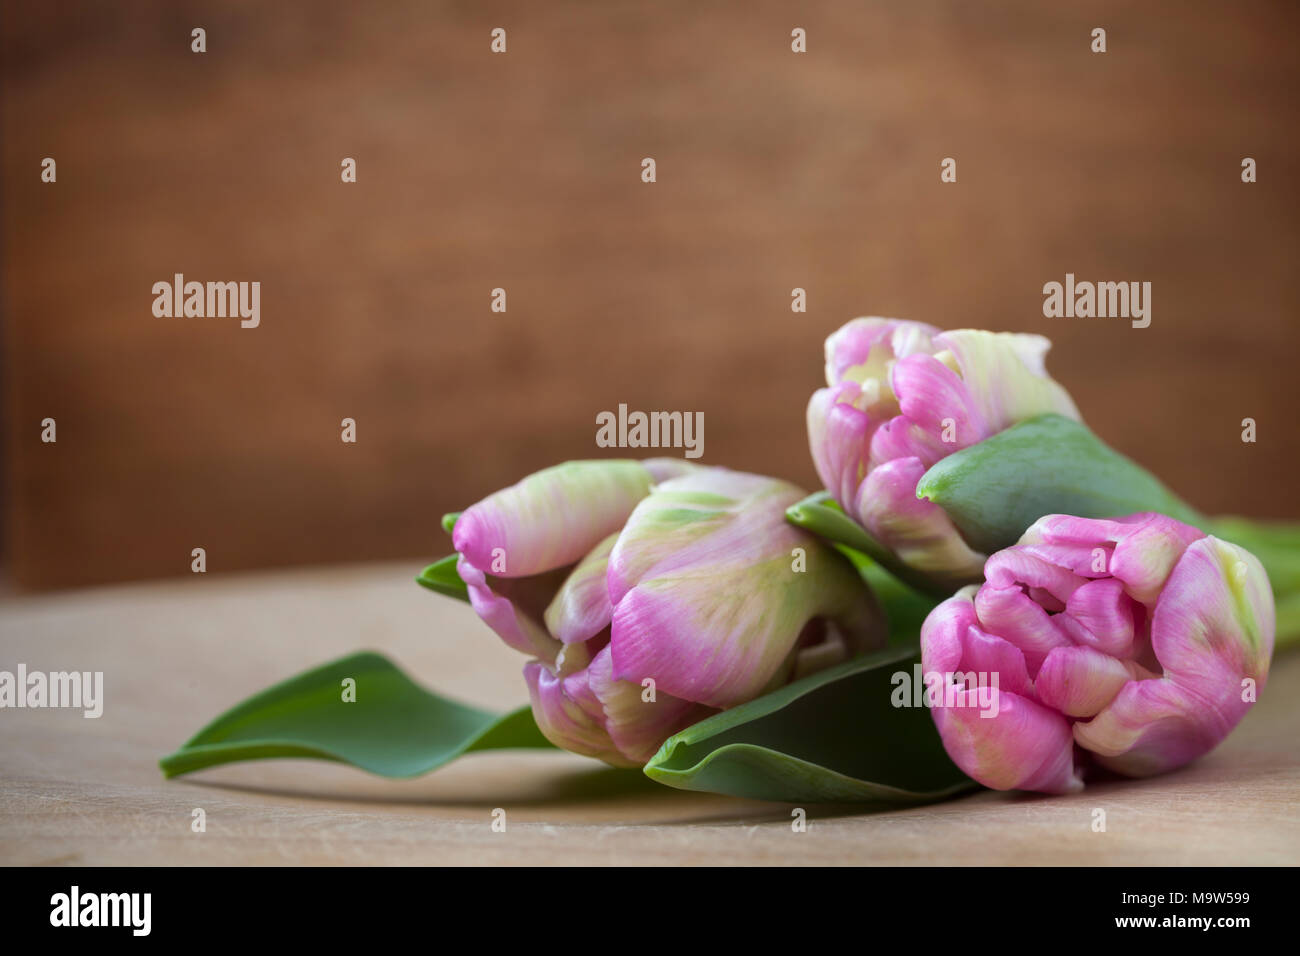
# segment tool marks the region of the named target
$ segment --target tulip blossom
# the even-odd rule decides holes
[[[988,787],[1060,793],[1079,789],[1087,762],[1130,776],[1146,776],[1179,767],[1211,750],[1238,724],[1266,681],[1274,642],[1275,610],[1268,577],[1257,559],[1247,551],[1160,514],[1144,513],[1112,520],[1049,515],[1036,522],[1015,545],[990,556],[984,568],[985,584],[965,588],[933,610],[921,630],[922,660],[927,682],[937,688],[929,703],[947,753],[965,773]],[[995,715],[981,716],[971,683],[998,687]]]
[[[785,509],[804,495],[800,488],[775,479],[665,460],[572,462],[538,472],[474,505],[458,517],[453,530],[459,573],[477,613],[509,645],[535,658],[523,668],[535,718],[544,735],[557,746],[620,766],[643,765],[669,736],[715,712],[746,701],[788,682],[884,643],[884,624],[873,597],[844,557],[784,520]]]
[[[1080,417],[1068,393],[1046,374],[1044,360],[1051,343],[1042,336],[969,330],[943,331],[923,323],[877,317],[853,319],[826,340],[826,387],[814,393],[806,412],[811,451],[820,478],[840,506],[904,564],[951,588],[977,579],[986,556],[971,548],[940,506],[916,496],[918,482],[927,470],[941,459],[1029,418],[1053,412],[1076,420]]]

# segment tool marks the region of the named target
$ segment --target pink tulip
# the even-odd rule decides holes
[[[1017,544],[988,558],[983,586],[968,586],[934,609],[921,630],[922,657],[934,718],[948,753],[965,773],[988,787],[1060,793],[1079,789],[1087,762],[1130,776],[1146,776],[1179,767],[1211,750],[1238,724],[1266,682],[1274,641],[1275,611],[1269,580],[1258,560],[1245,550],[1160,514],[1142,513],[1110,521],[1050,514],[1032,525]],[[979,686],[996,688],[994,708],[978,695]]]
[[[1051,343],[1042,336],[967,330],[943,332],[924,323],[875,317],[853,319],[826,340],[826,387],[814,393],[806,412],[811,451],[820,479],[841,507],[905,564],[949,587],[976,580],[985,556],[969,547],[942,508],[916,496],[917,484],[926,471],[941,459],[1031,417],[1054,412],[1077,420],[1079,415],[1068,393],[1047,375],[1043,362]]]
[[[884,621],[868,589],[842,555],[786,522],[784,510],[804,495],[798,487],[770,478],[661,460],[572,462],[541,471],[467,509],[452,531],[459,571],[476,611],[508,644],[534,657],[524,670],[538,727],[557,746],[620,766],[642,766],[669,736],[711,714],[883,643]]]

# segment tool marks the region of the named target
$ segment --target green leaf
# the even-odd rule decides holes
[[[229,762],[278,757],[307,757],[343,762],[381,776],[403,778],[426,773],[469,751],[511,748],[552,748],[537,728],[528,705],[502,716],[448,700],[419,687],[386,658],[374,652],[361,652],[318,667],[264,690],[219,716],[172,754],[159,760],[166,778]],[[349,678],[355,681],[355,702],[343,700],[343,681]]]
[[[743,705],[719,713],[669,738],[644,769],[647,776],[668,786],[772,801],[856,803],[880,808],[937,801],[976,787],[948,758],[926,707],[893,707],[894,673],[906,672],[913,681],[920,656],[914,644],[865,656],[799,681]]]
[[[469,598],[467,587],[456,571],[458,555],[452,554],[424,568],[415,580],[420,585],[435,592],[467,602]]]
[[[1084,425],[1055,414],[1029,419],[943,459],[927,471],[918,484],[917,494],[942,506],[972,548],[989,554],[1016,543],[1025,530],[1043,515],[1058,513],[1091,518],[1116,517],[1144,511],[1160,512],[1190,524],[1205,528],[1206,520],[1164,487],[1152,474],[1104,444]]]
[[[453,532],[455,523],[463,512],[458,511],[446,513],[442,516],[441,525],[444,531],[450,536]]]
[[[828,491],[820,491],[787,508],[786,515],[788,521],[838,546],[847,554],[865,557],[894,578],[918,592],[946,598],[951,595],[951,589],[938,585],[923,574],[908,567],[898,560],[894,554],[845,513]]]
[[[930,594],[922,593],[903,583],[867,556],[843,545],[837,544],[833,546],[850,560],[871,589],[886,615],[891,644],[915,647],[918,633],[925,619],[938,603],[938,598]]]

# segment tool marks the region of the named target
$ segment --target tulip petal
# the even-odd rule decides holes
[[[942,442],[940,436],[932,434],[903,416],[897,415],[878,427],[871,435],[867,463],[868,471],[881,467],[895,460],[914,458],[927,467],[949,454],[953,449]]]
[[[1126,591],[1135,599],[1150,607],[1154,606],[1169,576],[1190,544],[1206,536],[1200,530],[1160,514],[1138,515],[1146,520],[1116,543],[1109,572],[1124,583]]]
[[[1031,699],[1035,698],[1035,684],[1031,681],[1024,653],[1014,645],[1000,637],[972,625],[966,631],[963,648],[964,652],[958,671],[969,674],[985,675],[982,680],[991,680],[1001,692],[1007,692]]]
[[[564,644],[587,641],[609,626],[612,618],[612,607],[607,588],[607,573],[609,557],[619,536],[616,532],[596,546],[571,572],[546,610],[544,618],[548,632]]]
[[[1128,594],[1149,607],[1153,606],[1166,579],[1189,544],[1205,536],[1200,530],[1162,514],[1145,512],[1114,519],[1092,519],[1061,515],[1045,515],[1027,530],[1020,540],[1021,550],[1050,562],[1062,563],[1061,558],[1068,557],[1068,565],[1079,575],[1098,577],[1098,557],[1105,561],[1104,572],[1122,581]]]
[[[849,507],[866,472],[866,462],[872,423],[868,415],[851,404],[839,401],[839,396],[846,390],[855,395],[858,387],[849,383],[843,386],[818,390],[811,398],[807,412],[807,425],[811,451],[818,477],[844,509]]]
[[[641,459],[639,464],[647,470],[655,484],[688,474],[702,467],[680,459],[666,458]]]
[[[1057,621],[1065,632],[1075,643],[1089,646],[1114,657],[1132,657],[1138,635],[1137,628],[1145,616],[1145,610],[1126,593],[1122,582],[1114,578],[1089,580],[1069,595],[1064,614],[1058,617]]]
[[[984,567],[985,577],[989,585],[998,588],[1021,586],[1047,592],[1061,607],[1065,607],[1075,591],[1086,583],[1085,579],[1080,578],[1069,570],[1035,557],[1019,547],[1012,547],[998,552],[989,558]]]
[[[873,470],[862,485],[853,509],[863,526],[907,565],[957,587],[977,577],[986,557],[970,548],[942,509],[930,501],[916,498],[916,485],[926,470],[919,458],[905,458],[892,461]]]
[[[886,362],[909,354],[931,351],[931,337],[940,330],[923,323],[906,320],[878,317],[864,317],[851,320],[827,338],[825,343],[826,375],[828,385],[835,385],[844,380],[852,367],[867,365],[874,358],[881,363],[876,367],[879,374],[884,375]]]
[[[1068,793],[1081,789],[1082,781],[1075,769],[1070,724],[1065,718],[1038,703],[1013,693],[1001,691],[998,695],[996,716],[984,716],[973,690],[958,690],[954,696],[954,706],[943,705],[931,709],[945,748],[954,762],[968,775],[987,787],[1000,790],[1021,789],[1052,793]]]
[[[648,689],[639,684],[614,679],[612,673],[612,650],[607,646],[597,654],[588,670],[589,686],[602,707],[605,730],[621,754],[638,765],[646,763],[670,736],[713,714],[715,710],[660,692],[656,686],[651,700]]]
[[[901,359],[895,363],[892,372],[892,387],[899,400],[901,414],[933,439],[941,453],[926,462],[927,468],[940,458],[980,441],[992,434],[965,381],[952,370],[933,356],[918,354]]]
[[[923,624],[921,634],[922,663],[925,675],[937,674],[946,679],[958,674],[982,674],[986,683],[996,682],[999,692],[1004,691],[1032,699],[1034,691],[1023,652],[1007,641],[980,628],[973,600],[978,587],[968,586],[934,609]]]
[[[961,669],[961,664],[964,651],[964,637],[969,627],[977,625],[978,621],[972,598],[978,587],[972,585],[961,589],[950,598],[937,605],[923,623],[920,638],[923,673],[949,674]]]
[[[934,347],[952,352],[974,404],[990,433],[999,432],[1022,420],[1042,414],[1055,413],[1077,420],[1081,417],[1067,391],[1047,375],[1044,359],[1052,343],[1043,336],[966,329],[946,332],[934,337]]]
[[[453,545],[474,567],[484,569],[496,577],[522,577],[567,566],[575,563],[602,540],[620,528],[638,502],[650,492],[653,472],[640,462],[627,460],[572,461],[539,471],[473,505],[459,516],[453,530]]]
[[[1058,647],[1048,654],[1035,679],[1035,689],[1040,702],[1070,717],[1091,718],[1106,707],[1129,681],[1153,677],[1135,664],[1117,659],[1089,646]]]
[[[595,697],[588,685],[588,671],[582,671],[565,678],[560,678],[539,662],[533,661],[525,666],[524,674],[529,690],[534,717],[543,735],[558,747],[576,753],[597,758],[615,766],[633,767],[642,765],[620,753],[605,729],[603,719],[590,713]]]
[[[763,494],[789,497],[799,489],[765,477],[719,468],[709,468],[657,485],[653,495],[641,503],[625,525],[610,556],[607,581],[611,601],[615,606],[643,577],[698,562],[701,544],[724,553],[730,548],[742,549],[752,544],[755,537],[748,526],[735,521],[742,504]]]
[[[491,579],[462,556],[457,559],[457,572],[466,585],[471,604],[478,616],[512,648],[552,663],[561,646],[542,626],[540,611],[533,610],[545,605],[539,594],[559,586],[554,574],[522,579]]]
[[[1001,587],[986,583],[975,595],[975,606],[982,628],[1001,637],[1022,651],[1030,676],[1035,678],[1047,655],[1055,648],[1071,646],[1071,641],[1048,612],[1017,584]]]
[[[1111,770],[1131,776],[1148,776],[1181,766],[1199,757],[1217,745],[1237,723],[1245,710],[1237,690],[1213,700],[1201,697],[1165,678],[1127,682],[1112,702],[1090,721],[1074,724],[1074,736],[1078,744],[1096,755],[1097,762]]]
[[[1267,575],[1256,558],[1244,549],[1213,537],[1205,537],[1189,546],[1168,580],[1152,620],[1152,647],[1168,679],[1206,698],[1235,700],[1239,705],[1243,679],[1252,679],[1260,689],[1267,679],[1274,641],[1275,607]]]
[[[660,692],[721,709],[757,696],[794,672],[807,623],[820,616],[834,621],[852,653],[882,641],[879,613],[869,592],[843,557],[784,520],[785,508],[803,498],[803,491],[783,481],[710,468],[663,484],[633,512],[611,555],[608,581],[614,606],[611,647],[614,679],[636,682],[653,677]],[[796,549],[803,549],[806,571],[796,570]]]

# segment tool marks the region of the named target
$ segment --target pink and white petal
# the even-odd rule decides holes
[[[1151,513],[1132,517],[1144,519],[1116,544],[1110,565],[1110,574],[1123,582],[1126,590],[1132,597],[1149,607],[1154,606],[1171,572],[1189,546],[1206,535],[1203,531],[1163,515]]]
[[[939,330],[920,322],[880,317],[860,317],[852,320],[830,335],[825,342],[826,375],[827,385],[835,385],[842,381],[850,368],[867,364],[874,350],[883,352],[886,360],[920,351],[931,351],[930,340]]]
[[[902,359],[914,354],[932,354],[936,350],[932,340],[941,330],[929,324],[911,320],[895,320],[889,339],[890,350],[896,359]]]
[[[1177,768],[1201,756],[1213,748],[1235,727],[1250,705],[1241,701],[1240,689],[1224,688],[1214,698],[1206,698],[1176,684],[1167,678],[1133,681],[1125,684],[1113,701],[1090,721],[1074,724],[1074,737],[1078,744],[1097,755],[1097,762],[1114,771],[1131,776],[1148,776]]]
[[[1109,567],[1114,548],[1110,543],[1099,544],[1051,543],[1027,543],[1023,535],[1017,546],[1022,552],[1045,562],[1068,570],[1079,577],[1089,579],[1109,577]]]
[[[801,489],[774,479],[727,473],[669,482],[657,489],[628,522],[610,559],[609,590],[615,605],[611,638],[615,679],[639,682],[649,676],[663,692],[720,709],[759,695],[776,680],[785,680],[799,662],[800,642],[810,621],[821,617],[834,623],[848,647],[876,646],[883,638],[883,618],[871,595],[843,556],[785,521],[784,509],[804,496]],[[803,549],[807,570],[796,570],[791,559],[796,548]],[[662,547],[659,539],[667,534],[674,547]]]
[[[473,505],[459,517],[453,530],[453,546],[476,567],[486,569],[495,577],[523,577],[567,566],[576,562],[604,538],[618,530],[641,499],[648,495],[652,481],[651,472],[639,462],[627,460],[572,461],[539,471]]]
[[[607,588],[612,604],[617,605],[632,587],[648,576],[700,562],[702,554],[715,553],[739,561],[761,536],[752,522],[736,520],[742,509],[757,507],[766,509],[765,527],[785,525],[784,509],[805,497],[798,487],[772,479],[712,466],[656,486],[652,495],[639,504],[627,521],[611,553],[607,575]]]
[[[612,651],[607,647],[596,655],[589,669],[589,682],[592,691],[601,704],[604,716],[604,725],[612,741],[624,757],[638,765],[644,765],[670,736],[713,714],[714,710],[661,692],[655,687],[652,701],[646,699],[648,689],[639,684],[614,679],[612,675]]]
[[[867,470],[871,471],[897,459],[915,458],[927,469],[957,449],[943,442],[941,435],[928,432],[902,415],[897,415],[880,425],[870,437]]]
[[[462,555],[457,560],[457,572],[466,585],[471,605],[479,617],[511,647],[549,663],[554,661],[561,646],[546,630],[538,619],[523,610],[509,597],[495,591],[492,586],[513,583],[490,579]]]
[[[1082,781],[1075,768],[1070,724],[1064,717],[1036,702],[1006,691],[998,692],[996,716],[985,716],[974,690],[959,690],[955,696],[955,706],[936,706],[932,712],[946,751],[961,770],[984,786],[999,790],[1028,790],[1050,793],[1069,793],[1081,789]]]
[[[893,390],[898,399],[902,415],[927,434],[949,454],[979,442],[992,433],[964,381],[952,370],[932,356],[918,354],[901,359],[894,365],[891,378]]]
[[[905,564],[955,587],[978,580],[986,557],[968,546],[944,510],[927,499],[917,499],[916,487],[926,469],[918,458],[905,458],[892,461],[872,471],[863,484],[853,510],[865,528]]]
[[[1064,514],[1051,514],[1042,516],[1028,528],[1018,543],[1024,545],[1041,543],[1086,546],[1101,545],[1112,546],[1142,526],[1150,518],[1152,513],[1139,513],[1123,517],[1099,519],[1087,518]]]
[[[998,686],[1001,692],[1007,692],[1031,699],[1035,699],[1034,683],[1030,678],[1024,653],[1014,645],[998,636],[987,632],[972,624],[966,631],[964,642],[964,652],[959,670],[965,673],[974,673],[980,675],[998,675]]]
[[[1038,672],[1035,682],[1036,693],[1040,702],[1070,717],[1090,719],[1111,703],[1123,687],[1130,681],[1156,677],[1132,662],[1121,661],[1089,646],[1058,647],[1049,653]]]
[[[534,718],[543,735],[556,746],[574,753],[598,758],[614,766],[631,767],[640,765],[619,752],[606,731],[602,721],[594,718],[575,698],[587,695],[590,690],[586,687],[587,675],[583,672],[561,679],[539,662],[533,661],[525,666],[524,675],[528,685]]]
[[[615,679],[640,682],[649,676],[663,692],[720,709],[748,701],[789,678],[797,661],[800,636],[808,622],[817,616],[852,622],[844,626],[851,633],[881,623],[869,593],[851,579],[852,571],[834,564],[815,572],[792,573],[788,547],[779,556],[756,563],[692,567],[647,578],[632,588],[615,607],[611,641]],[[811,555],[816,543],[808,541]],[[829,552],[826,559],[840,560]]]
[[[996,553],[989,558],[984,567],[984,575],[989,585],[999,588],[1005,588],[1019,585],[1047,592],[1064,607],[1073,593],[1086,583],[1086,579],[1080,577],[1068,569],[1045,561],[1029,553],[1020,546],[1012,546]]]
[[[987,427],[994,434],[1026,419],[1048,413],[1055,413],[1077,420],[1081,418],[1068,392],[1046,374],[1044,358],[1051,341],[1041,336],[966,329],[946,332],[934,338],[934,348],[952,353],[974,403]]]
[[[976,594],[974,604],[982,629],[999,636],[1022,651],[1030,677],[1035,677],[1049,653],[1059,647],[1071,646],[1071,641],[1044,608],[1014,583],[1003,588],[987,582]]]
[[[929,614],[923,623],[920,636],[923,673],[950,674],[960,670],[964,651],[964,638],[969,627],[979,624],[972,601],[978,586],[971,585],[961,589],[951,597],[938,604]]]
[[[1123,583],[1114,578],[1103,578],[1089,581],[1076,589],[1068,598],[1064,614],[1057,618],[1057,622],[1076,644],[1087,645],[1115,658],[1133,658],[1138,634],[1138,625],[1145,617],[1145,612],[1125,591]]]
[[[643,459],[640,463],[649,473],[653,482],[657,484],[676,478],[685,476],[702,467],[681,459],[659,457],[659,458]]]
[[[846,386],[818,390],[811,398],[807,412],[807,423],[810,451],[820,480],[840,505],[847,509],[853,500],[866,469],[872,423],[868,415],[851,404],[839,401],[837,396],[846,388],[856,391],[857,386],[850,384]]]
[[[1194,693],[1210,699],[1241,695],[1242,682],[1249,677],[1260,690],[1267,680],[1275,636],[1276,615],[1270,582],[1258,560],[1244,549],[1214,537],[1205,537],[1189,546],[1168,579],[1152,617],[1151,644],[1167,678]]]
[[[607,572],[610,555],[618,538],[617,532],[603,540],[571,572],[546,610],[544,618],[548,632],[564,644],[587,641],[608,627],[612,619],[612,606],[607,589]]]

